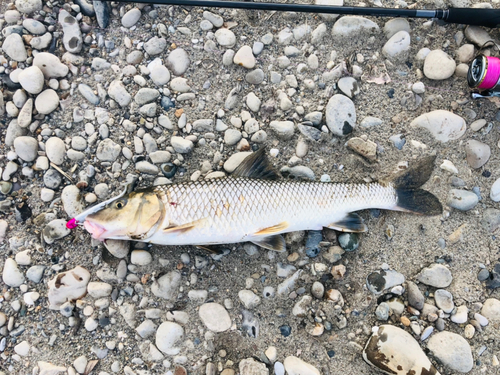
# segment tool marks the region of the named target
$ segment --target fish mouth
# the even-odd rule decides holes
[[[94,239],[97,239],[103,241],[104,239],[103,237],[106,232],[106,229],[101,225],[95,222],[91,221],[90,222],[88,219],[84,221],[84,226],[87,231],[91,234]]]

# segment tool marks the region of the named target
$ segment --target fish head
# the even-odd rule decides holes
[[[165,212],[162,201],[158,195],[151,189],[144,189],[136,191],[110,202],[102,209],[94,213],[89,215],[85,218],[84,227],[95,239],[103,240],[107,239],[136,240],[144,240],[151,236],[158,228],[163,220]]]

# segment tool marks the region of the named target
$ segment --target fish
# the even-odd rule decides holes
[[[134,190],[129,187],[121,194],[90,209],[68,222],[68,228],[82,224],[95,240],[130,240],[161,245],[185,245],[206,246],[250,242],[267,249],[281,252],[286,250],[284,233],[302,230],[318,230],[328,228],[344,232],[366,232],[368,228],[356,211],[371,209],[393,210],[429,216],[442,214],[442,206],[438,198],[420,187],[431,177],[435,156],[425,157],[411,167],[378,182],[355,184],[281,179],[266,156],[264,147],[244,159],[231,175],[208,180],[184,182],[155,186]]]

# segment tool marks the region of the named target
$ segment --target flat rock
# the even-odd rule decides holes
[[[194,147],[194,145],[192,141],[183,138],[178,136],[174,136],[172,137],[171,138],[171,144],[175,151],[179,153],[189,153]]]
[[[431,286],[438,288],[446,288],[451,284],[452,280],[452,275],[449,269],[443,265],[439,264],[432,264],[432,265],[423,269],[417,276],[417,280],[422,283]]]
[[[168,355],[176,355],[181,351],[180,346],[184,337],[184,329],[179,324],[172,322],[163,322],[158,328],[156,332],[156,336],[155,341],[156,347],[164,353]]]
[[[366,284],[368,288],[372,293],[377,294],[381,294],[384,290],[394,287],[392,286],[400,285],[404,283],[405,279],[404,275],[394,270],[380,270],[371,273],[367,276]]]
[[[345,136],[351,133],[356,126],[356,112],[354,104],[352,100],[341,94],[336,94],[331,97],[327,105],[325,117],[326,117],[326,124],[332,133],[338,136]]]
[[[16,0],[15,3],[16,8],[19,12],[27,14],[31,14],[42,9],[42,0]]]
[[[231,48],[236,44],[236,37],[234,33],[230,30],[229,29],[222,28],[220,29],[219,29],[215,32],[215,36],[218,44],[224,47]]]
[[[290,121],[271,121],[270,123],[270,127],[276,134],[279,139],[286,140],[292,139],[295,131],[295,126],[294,122]]]
[[[108,138],[101,141],[97,147],[96,156],[100,161],[104,161],[113,162],[117,159],[121,151],[121,147],[111,139]]]
[[[426,77],[433,80],[443,80],[448,78],[452,76],[455,71],[456,65],[455,61],[448,54],[441,50],[433,50],[425,57],[423,71]]]
[[[407,332],[400,328],[390,325],[383,325],[379,327],[374,327],[373,332],[364,349],[362,354],[365,361],[374,367],[388,374],[405,375],[409,374],[422,375],[439,374],[425,354],[416,340]]]
[[[226,331],[230,328],[232,324],[231,319],[226,309],[221,305],[217,303],[206,303],[200,306],[199,313],[200,318],[205,325],[210,331],[217,332],[222,332]]]
[[[453,297],[451,293],[443,289],[437,289],[434,294],[434,298],[436,303],[436,306],[442,310],[446,313],[450,313],[453,311],[454,307]]]
[[[491,155],[491,151],[490,146],[486,144],[476,140],[472,140],[467,141],[465,148],[467,161],[469,165],[473,168],[477,169],[483,166],[489,159]]]
[[[26,61],[28,55],[21,36],[16,33],[12,33],[5,38],[2,46],[3,52],[13,60],[20,62]]]
[[[137,8],[133,8],[124,14],[121,20],[122,26],[126,28],[129,28],[135,25],[139,20],[141,16],[141,10]]]
[[[439,332],[431,336],[427,344],[427,348],[432,354],[435,357],[444,365],[453,371],[466,373],[472,370],[474,362],[470,346],[466,340],[461,336],[457,334],[445,331]]]
[[[405,31],[408,33],[412,32],[411,31],[410,25],[409,23],[406,19],[402,18],[393,18],[386,22],[384,26],[383,31],[387,39],[390,39],[392,36],[401,31]]]
[[[336,21],[332,29],[332,36],[337,37],[347,38],[354,37],[358,37],[364,34],[368,35],[370,34],[374,34],[379,32],[379,26],[374,22],[366,18],[359,16],[343,16]]]
[[[48,244],[52,244],[57,240],[62,238],[70,234],[70,230],[66,226],[66,221],[61,219],[55,219],[48,223],[44,228],[42,232],[43,237],[44,241]]]
[[[411,122],[410,126],[423,128],[429,131],[434,137],[438,141],[445,143],[451,140],[459,139],[466,131],[466,121],[461,117],[448,111],[442,110],[436,110],[421,115]]]
[[[162,53],[166,49],[166,45],[167,45],[166,39],[162,38],[157,37],[159,36],[154,36],[154,37],[148,40],[144,45],[144,49],[150,56],[154,56]]]
[[[168,68],[162,65],[158,65],[160,66],[155,66],[151,71],[150,77],[155,84],[155,85],[160,86],[164,85],[169,82],[171,76],[169,71]]]
[[[62,273],[60,273],[48,282],[48,289],[49,309],[58,310],[63,303],[79,299],[86,295],[87,291],[87,285],[90,279],[90,273],[83,267],[78,266],[73,269]]]
[[[73,218],[79,214],[84,211],[85,208],[83,202],[82,196],[79,189],[76,185],[68,185],[64,187],[61,193],[61,199],[65,211],[70,218]]]
[[[79,24],[75,17],[62,8],[59,13],[58,20],[61,25],[63,29],[63,44],[66,50],[71,53],[77,54],[81,51],[83,43],[82,35]]]
[[[344,77],[340,78],[337,84],[339,89],[346,95],[350,98],[352,98],[360,93],[360,88],[359,84],[355,78],[351,77]],[[307,115],[306,118],[307,120]]]
[[[46,155],[51,162],[57,165],[61,165],[64,161],[65,154],[66,148],[65,144],[63,140],[57,137],[50,137],[45,143]]]

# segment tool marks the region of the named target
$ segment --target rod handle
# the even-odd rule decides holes
[[[449,13],[443,17],[443,20],[450,23],[471,25],[488,27],[491,28],[495,28],[500,26],[500,9],[472,8],[450,8],[447,13]]]

